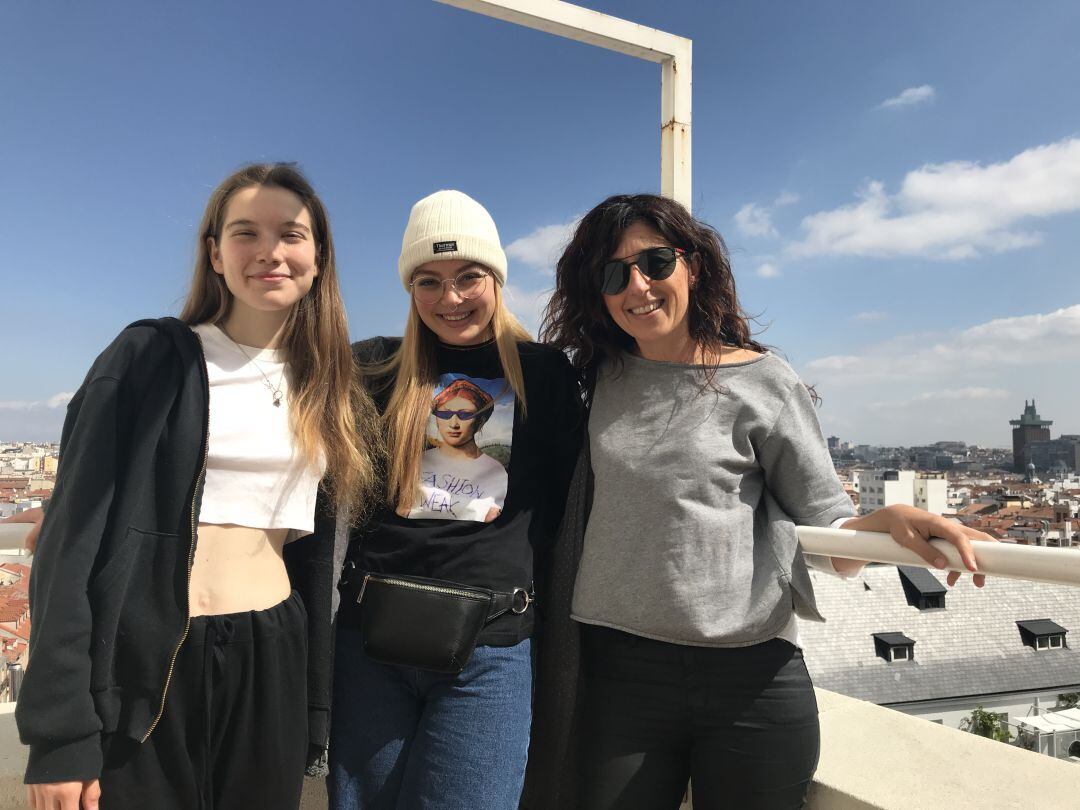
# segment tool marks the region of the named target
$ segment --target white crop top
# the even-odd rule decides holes
[[[191,328],[201,338],[209,380],[209,447],[199,521],[212,524],[235,524],[254,528],[298,530],[302,534],[313,532],[316,493],[326,465],[324,461],[315,469],[308,465],[295,446],[289,423],[288,387],[289,373],[282,351],[237,346],[217,325],[201,324]],[[274,406],[274,394],[266,380],[281,391],[280,405]]]

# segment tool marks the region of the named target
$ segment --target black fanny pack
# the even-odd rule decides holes
[[[444,581],[414,577],[369,573],[364,576],[356,601],[360,607],[360,625],[365,655],[378,662],[448,673],[460,673],[469,661],[483,627],[506,613],[523,614],[534,601],[533,595],[521,587],[506,593]]]

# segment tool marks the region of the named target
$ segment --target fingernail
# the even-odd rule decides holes
[[[937,568],[942,569],[946,568],[947,560],[943,557],[938,557],[934,562]]]

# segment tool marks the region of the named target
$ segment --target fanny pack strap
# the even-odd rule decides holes
[[[493,591],[491,609],[485,623],[489,623],[508,612],[517,615],[523,614],[536,601],[534,592],[521,588],[516,588],[509,592],[503,592]]]

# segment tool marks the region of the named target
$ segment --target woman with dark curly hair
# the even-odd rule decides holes
[[[940,568],[946,563],[926,541],[931,534],[954,542],[969,569],[976,570],[970,540],[982,535],[911,507],[889,507],[857,520],[822,440],[810,392],[784,360],[754,340],[738,300],[727,252],[718,233],[671,200],[651,195],[618,195],[604,201],[583,218],[557,266],[556,284],[541,337],[568,353],[588,381],[589,435],[573,482],[554,564],[557,570],[577,570],[576,582],[551,594],[535,711],[546,720],[535,729],[525,802],[528,807],[581,807],[589,810],[677,808],[690,779],[695,809],[801,807],[818,758],[818,721],[813,689],[802,659],[795,615],[820,620],[806,563],[842,574],[858,570],[859,561],[823,558],[803,560],[794,526],[802,524],[886,531]]]

